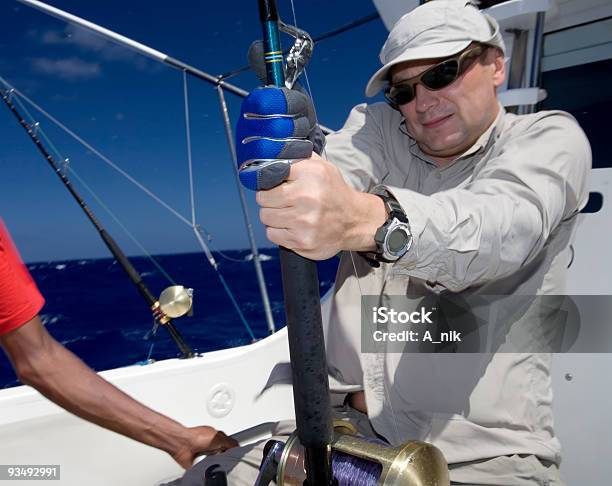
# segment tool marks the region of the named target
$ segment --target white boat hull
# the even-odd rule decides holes
[[[277,333],[252,345],[212,352],[190,360],[167,360],[144,366],[135,366],[102,372],[102,376],[135,398],[156,410],[190,426],[208,424],[232,434],[258,424],[294,417],[292,393],[290,385],[278,385],[263,391],[275,366],[288,362],[288,348],[285,328]],[[0,392],[0,464],[56,464],[61,466],[61,479],[53,484],[71,486],[150,486],[181,475],[181,468],[165,453],[101,428],[69,414],[29,387],[21,386]],[[252,431],[248,440],[266,436],[264,429]],[[40,484],[39,481],[20,481],[23,486]]]

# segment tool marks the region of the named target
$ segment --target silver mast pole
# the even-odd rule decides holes
[[[275,332],[275,326],[261,264],[251,222],[248,213],[247,205],[243,187],[239,179],[236,151],[233,136],[228,110],[222,86],[218,84],[217,88],[222,114],[224,121],[228,145],[230,150],[232,166],[239,194],[246,227],[251,247],[252,255],[263,304],[268,327],[271,334]]]

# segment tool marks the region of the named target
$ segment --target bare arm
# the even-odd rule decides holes
[[[187,428],[175,421],[148,408],[103,379],[88,367],[76,356],[55,340],[45,329],[37,315],[35,318],[19,328],[0,337],[0,343],[7,353],[21,381],[36,388],[43,395],[75,415],[106,428],[167,452],[183,467],[190,467],[196,455],[216,453],[237,445],[235,441],[210,426]]]

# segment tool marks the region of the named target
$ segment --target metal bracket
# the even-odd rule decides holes
[[[309,34],[305,31],[294,26],[286,24],[279,20],[279,29],[283,32],[295,38],[294,43],[287,56],[286,61],[285,86],[291,90],[295,83],[304,70],[311,57],[314,46],[314,42]]]

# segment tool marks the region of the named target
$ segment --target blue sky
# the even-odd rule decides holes
[[[9,0],[2,2],[0,38],[0,74],[187,218],[190,212],[181,73],[16,2]],[[141,0],[105,1],[50,0],[50,4],[107,27],[216,75],[243,66],[250,41],[260,37],[256,0],[225,2],[153,2]],[[6,107],[0,105],[0,216],[4,219],[26,261],[74,259],[109,256],[92,227]],[[215,90],[210,85],[190,78],[189,87],[197,220],[211,233],[216,249],[246,248],[248,244]],[[42,117],[36,116],[54,144],[81,177],[151,254],[198,251],[191,229]],[[308,73],[319,118],[327,126],[339,128],[352,106],[365,100],[363,92],[367,79],[378,67],[378,52],[387,34],[381,20],[376,20],[339,36],[323,41],[316,46]],[[294,0],[298,26],[316,36],[376,11],[371,1]],[[75,184],[101,220],[129,255],[143,253],[79,183]],[[249,194],[250,208],[260,246],[269,246],[259,223],[253,195]],[[258,84],[253,74],[244,73],[231,81],[249,91]],[[292,18],[290,1],[278,0],[280,14],[287,22]],[[233,118],[238,114],[240,99],[228,93],[230,113]]]

